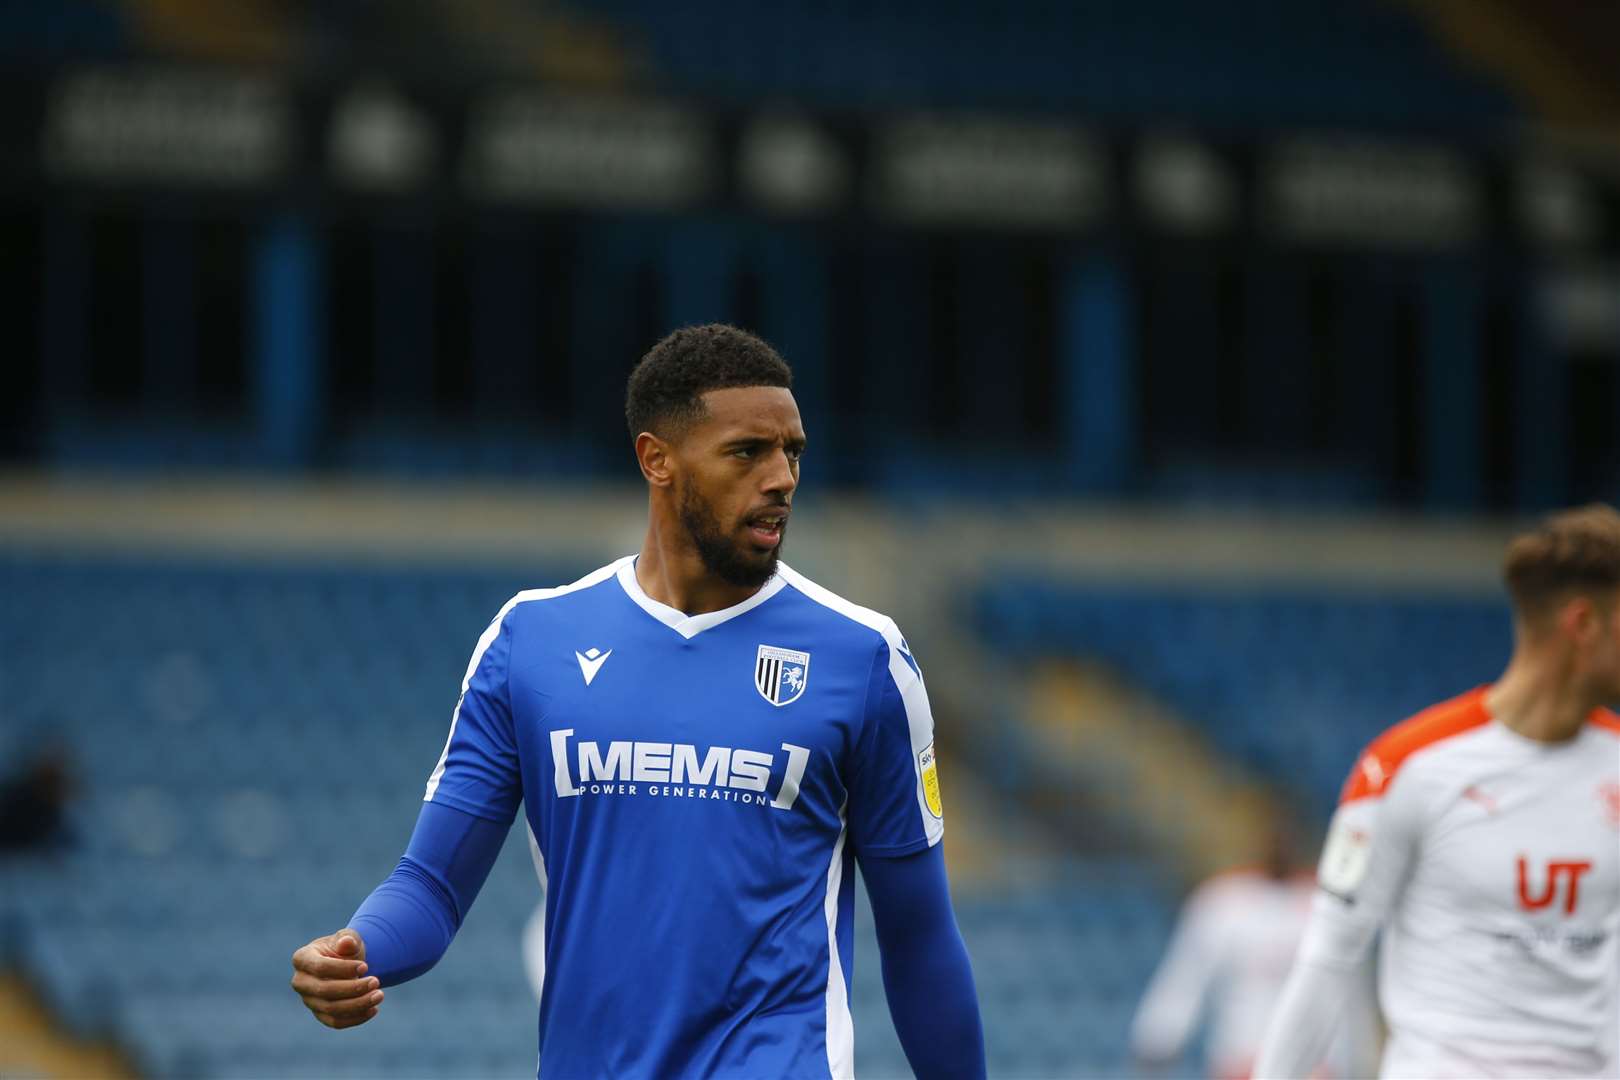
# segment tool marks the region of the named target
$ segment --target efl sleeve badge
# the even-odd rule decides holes
[[[926,806],[931,814],[937,818],[942,818],[942,804],[934,744],[930,742],[919,754],[919,763]]]

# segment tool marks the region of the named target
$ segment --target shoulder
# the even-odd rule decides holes
[[[1620,739],[1620,716],[1611,710],[1600,708],[1593,712],[1589,720],[1589,726],[1594,729],[1605,732]]]
[[[891,648],[897,648],[905,644],[894,620],[886,615],[855,603],[814,582],[785,564],[779,564],[778,573],[785,586],[819,609],[824,615],[827,628],[833,632],[842,632],[858,640],[868,641],[875,646],[881,641]]]
[[[1251,899],[1263,880],[1257,869],[1249,866],[1240,866],[1221,871],[1204,880],[1193,890],[1188,899],[1188,908],[1209,910],[1245,904]]]
[[[624,556],[566,585],[522,590],[507,600],[490,624],[492,629],[498,631],[503,625],[532,616],[548,606],[541,602],[567,603],[590,603],[596,589],[612,584],[620,569],[635,557]]]
[[[841,640],[875,658],[887,653],[886,667],[896,685],[903,693],[921,683],[921,670],[896,623],[891,617],[853,602],[812,581],[785,564],[779,564],[778,572],[787,590],[791,590],[821,616],[822,631]]]
[[[1413,757],[1487,725],[1491,719],[1483,704],[1487,687],[1482,686],[1424,710],[1387,730],[1370,744],[1358,759],[1341,795],[1341,802],[1380,796],[1386,791],[1396,775],[1409,766]]]

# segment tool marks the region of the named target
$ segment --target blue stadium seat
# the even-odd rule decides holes
[[[1507,93],[1435,46],[1428,30],[1414,14],[1367,0],[1344,0],[1304,6],[1276,0],[1214,5],[1195,0],[1151,0],[1130,4],[1054,4],[1031,0],[1002,5],[734,5],[707,9],[617,0],[581,0],[582,10],[622,24],[628,37],[646,50],[663,82],[679,91],[752,103],[762,98],[792,97],[831,107],[897,106],[991,108],[1082,113],[1107,119],[1173,116],[1225,125],[1356,124],[1395,129],[1481,129],[1518,111]],[[1318,483],[1299,483],[1296,495],[1322,498]]]
[[[1170,592],[1083,581],[1058,581],[1015,574],[999,575],[973,601],[984,640],[1010,657],[1085,657],[1103,661],[1165,699],[1224,751],[1305,797],[1324,818],[1357,752],[1379,732],[1417,710],[1491,679],[1505,663],[1510,645],[1509,623],[1498,598],[1396,592],[1252,590]]]

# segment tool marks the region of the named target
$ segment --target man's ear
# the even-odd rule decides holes
[[[668,487],[673,484],[675,468],[672,445],[650,432],[642,432],[635,439],[635,451],[642,474],[650,485],[656,487]]]
[[[1585,644],[1598,630],[1598,609],[1590,598],[1583,595],[1578,595],[1565,602],[1558,615],[1558,621],[1561,629],[1567,638],[1580,644]]]

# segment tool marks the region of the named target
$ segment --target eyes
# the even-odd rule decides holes
[[[762,453],[774,448],[763,444],[748,444],[737,447],[730,451],[730,455],[744,461],[752,461]],[[784,453],[790,463],[799,464],[805,448],[797,445],[789,445],[782,448]]]

